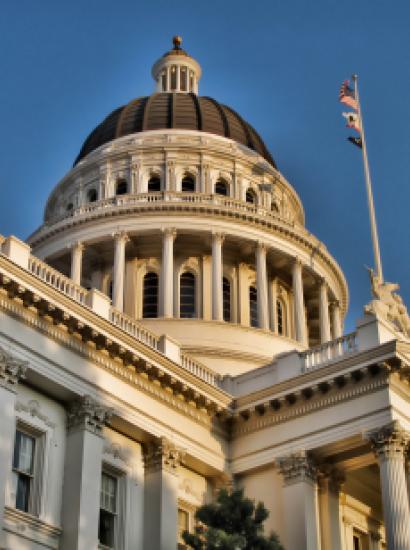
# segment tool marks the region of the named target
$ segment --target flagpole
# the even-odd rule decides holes
[[[372,240],[376,272],[380,282],[383,283],[383,276],[381,259],[378,235],[375,211],[372,188],[367,153],[364,128],[359,97],[358,84],[358,76],[353,74],[352,78],[354,85],[355,98],[357,102],[358,112],[361,130],[362,146],[363,162],[368,203]]]

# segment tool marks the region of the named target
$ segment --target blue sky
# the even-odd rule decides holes
[[[410,3],[406,0],[385,1],[377,0],[289,0],[197,2],[191,0],[144,2],[125,0],[2,0],[0,23],[0,109],[1,131],[0,164],[0,234],[26,237],[41,223],[43,206],[50,191],[71,166],[86,136],[110,111],[133,98],[154,91],[150,71],[153,62],[170,47],[172,34],[182,34],[185,49],[201,63],[203,71],[199,94],[211,96],[235,109],[259,131],[281,170],[300,195],[306,210],[307,227],[324,242],[343,268],[349,284],[351,300],[346,329],[352,329],[371,293],[364,265],[373,265],[367,208],[360,151],[346,141],[348,134],[337,98],[341,81],[356,71],[360,76],[361,96],[379,227],[385,279],[400,283],[404,300],[410,305],[409,217],[410,181],[410,58]]]

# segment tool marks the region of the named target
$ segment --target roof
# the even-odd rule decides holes
[[[195,94],[177,93],[156,93],[150,96],[140,97],[115,110],[105,118],[103,122],[94,129],[86,139],[74,164],[76,164],[97,148],[115,139],[132,134],[151,130],[170,129],[181,129],[201,131],[229,138],[257,152],[276,168],[276,164],[261,138],[254,128],[232,109],[209,97],[200,97]]]

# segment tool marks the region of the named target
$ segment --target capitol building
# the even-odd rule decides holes
[[[154,94],[134,99],[112,112],[90,133],[68,173],[59,181],[46,201],[43,224],[24,242],[13,236],[0,236],[0,548],[10,550],[173,550],[185,548],[180,533],[194,528],[196,508],[212,500],[221,487],[241,487],[250,498],[263,501],[270,513],[264,532],[276,531],[286,550],[410,550],[410,384],[410,321],[395,285],[373,280],[373,297],[350,335],[342,330],[350,296],[342,269],[325,246],[305,226],[304,208],[296,190],[280,171],[258,132],[231,108],[210,97],[199,96],[201,68],[175,37],[173,47],[153,65]]]

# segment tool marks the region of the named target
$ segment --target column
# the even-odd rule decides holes
[[[24,377],[27,366],[25,362],[20,361],[16,359],[0,346],[0,401],[1,405],[0,426],[0,490],[0,548],[6,548],[5,534],[3,530],[4,526],[4,516],[6,485],[12,469],[13,444],[14,440],[15,424],[15,399],[19,380]]]
[[[163,90],[169,92],[171,89],[171,82],[170,78],[171,74],[170,70],[170,66],[167,66],[166,69],[166,88],[167,89]]]
[[[319,482],[319,497],[321,525],[321,538],[322,550],[342,550],[342,522],[339,499],[340,491],[344,479],[340,472],[334,471],[330,472],[322,473]]]
[[[113,280],[113,298],[112,302],[114,307],[123,312],[124,300],[124,289],[125,267],[125,247],[129,239],[128,235],[124,232],[119,232],[114,235],[114,257]]]
[[[340,338],[342,335],[342,329],[341,316],[340,305],[338,301],[334,301],[336,302],[333,302],[331,307],[332,317],[333,335],[333,339]]]
[[[104,424],[108,422],[112,414],[112,410],[100,405],[89,396],[83,396],[70,404],[67,414],[67,433],[63,493],[61,550],[85,550],[98,547],[98,531],[100,500],[101,468],[102,464],[103,444],[102,432]]]
[[[257,298],[258,320],[259,329],[260,328],[267,330],[269,327],[268,300],[267,281],[266,254],[266,246],[259,242],[256,249],[256,265],[257,287]]]
[[[161,292],[162,304],[161,308],[163,317],[173,317],[173,298],[174,290],[173,286],[174,272],[174,241],[176,237],[176,230],[172,228],[165,228],[163,232],[162,261],[161,280]]]
[[[176,68],[176,91],[179,92],[180,90],[180,68],[179,64]]]
[[[284,542],[285,550],[321,550],[317,486],[317,471],[311,460],[304,451],[278,459],[279,469],[284,479],[283,497],[286,540]]]
[[[83,256],[84,246],[81,242],[77,242],[72,245],[71,250],[71,278],[77,285],[81,285],[82,262]]]
[[[212,320],[212,303],[211,286],[209,283],[212,279],[212,257],[208,255],[204,255],[202,258],[202,316],[204,320]]]
[[[183,452],[166,439],[162,438],[157,441],[147,444],[144,450],[145,477],[144,484],[144,550],[173,550],[177,547],[178,529],[178,469],[183,456]]]
[[[330,334],[329,308],[328,295],[328,287],[326,282],[323,278],[320,283],[319,292],[319,315],[320,333],[320,337],[321,343],[327,342],[331,339]]]
[[[293,265],[292,276],[294,302],[295,332],[296,340],[305,345],[307,344],[306,337],[306,324],[304,300],[302,272],[302,263],[297,257]]]
[[[222,246],[224,239],[224,235],[220,233],[213,233],[212,236],[212,320],[223,321],[223,279],[222,256]]]
[[[384,520],[386,532],[387,546],[389,550],[410,550],[410,515],[405,472],[405,453],[410,437],[400,426],[397,420],[368,435],[379,462]]]

